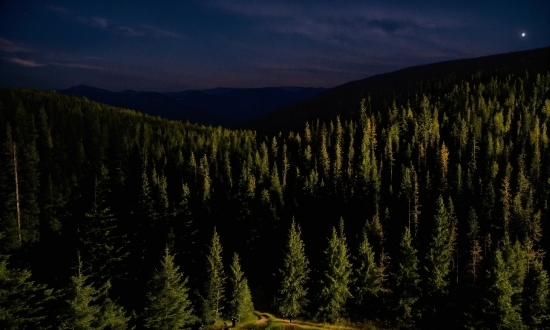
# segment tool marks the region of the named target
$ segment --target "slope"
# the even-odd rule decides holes
[[[397,96],[397,101],[407,99],[417,94],[427,93],[434,88],[439,88],[440,93],[450,92],[455,85],[473,75],[480,74],[484,83],[490,81],[493,77],[504,78],[511,74],[520,74],[526,71],[533,72],[547,71],[550,66],[550,46],[540,49],[487,56],[478,58],[449,61],[412,67],[389,73],[377,75],[360,80],[347,83],[328,90],[323,93],[312,98],[283,108],[260,117],[254,118],[244,123],[239,127],[270,133],[300,129],[306,121],[311,121],[318,118],[325,119],[333,118],[338,114],[345,118],[358,111],[361,99],[370,97],[373,102],[370,106],[387,109],[389,100]]]

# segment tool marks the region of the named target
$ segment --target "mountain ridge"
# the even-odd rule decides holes
[[[433,80],[440,80],[459,81],[467,76],[483,71],[489,80],[500,72],[513,73],[517,74],[527,71],[536,71],[541,68],[547,70],[550,66],[550,46],[531,50],[498,54],[467,59],[452,60],[404,68],[396,71],[375,75],[362,79],[353,81],[337,86],[311,98],[246,121],[238,127],[245,129],[250,129],[269,134],[275,134],[279,132],[299,129],[308,121],[319,119],[324,120],[332,118],[338,115],[347,118],[359,110],[361,99],[378,95],[387,98],[394,93],[410,93],[418,90],[418,85]],[[388,106],[380,103],[374,106]]]
[[[300,87],[233,88],[220,87],[202,90],[189,90],[178,92],[164,92],[125,90],[118,92],[113,92],[105,89],[84,85],[79,85],[67,89],[57,90],[61,94],[84,97],[102,103],[124,108],[132,109],[152,115],[159,116],[169,119],[187,121],[207,125],[233,127],[248,119],[255,117],[324,92],[325,88]]]

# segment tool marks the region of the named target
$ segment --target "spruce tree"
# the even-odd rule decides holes
[[[83,263],[89,268],[84,271],[94,279],[104,282],[108,279],[115,276],[114,271],[116,264],[122,260],[126,255],[124,251],[126,237],[120,237],[117,233],[117,220],[107,205],[106,196],[110,191],[107,185],[108,178],[107,169],[103,166],[101,166],[99,175],[95,177],[93,185],[89,212],[84,213],[84,220],[83,224],[79,230],[79,238],[84,248],[83,259]]]
[[[427,294],[432,297],[442,296],[447,293],[447,287],[449,283],[448,276],[450,272],[452,259],[453,247],[455,236],[452,220],[452,216],[445,207],[442,196],[440,196],[437,202],[437,208],[435,218],[435,223],[432,234],[432,241],[430,242],[425,269],[426,273],[425,286],[427,290]]]
[[[367,237],[366,231],[363,231],[362,240],[359,246],[357,260],[358,266],[356,272],[356,281],[355,285],[357,292],[356,298],[358,303],[362,305],[371,298],[378,296],[383,289],[382,286],[384,279],[383,269],[376,264],[375,257],[375,253],[372,248]]]
[[[506,235],[504,239],[502,248],[501,248],[503,257],[507,265],[510,275],[509,280],[513,291],[512,300],[513,308],[516,310],[520,310],[523,302],[523,291],[525,278],[527,273],[528,261],[528,257],[523,245],[518,241],[512,244]]]
[[[252,299],[247,280],[244,276],[244,273],[241,269],[238,254],[235,252],[231,268],[231,275],[230,279],[231,285],[231,289],[229,303],[231,315],[236,317],[241,321],[245,320],[251,316],[254,309]]]
[[[304,244],[300,237],[301,235],[300,226],[295,223],[293,218],[289,232],[286,252],[284,258],[283,268],[280,271],[282,275],[281,287],[279,291],[278,303],[279,307],[279,311],[283,314],[296,316],[304,312],[304,308],[307,306],[308,302],[306,298],[307,292],[306,284],[309,278],[309,262],[304,250]]]
[[[88,283],[90,278],[82,273],[83,266],[79,255],[79,261],[77,275],[71,277],[71,283],[64,293],[65,301],[65,307],[62,313],[60,328],[63,329],[128,329],[129,318],[125,316],[124,309],[111,300],[108,294],[110,287],[110,282],[106,282],[102,287],[98,288],[94,287],[94,283]]]
[[[397,319],[400,323],[409,324],[413,322],[415,318],[419,316],[418,308],[415,305],[419,298],[420,294],[419,288],[420,278],[418,271],[418,263],[417,252],[413,245],[411,234],[409,228],[405,228],[402,240],[400,244],[400,255],[395,275],[396,313]]]
[[[327,268],[322,283],[323,287],[320,293],[320,298],[321,304],[318,315],[322,320],[332,322],[338,322],[345,314],[345,306],[348,298],[352,297],[350,292],[351,274],[351,264],[348,259],[348,252],[346,244],[346,239],[344,233],[344,225],[342,217],[341,219],[338,233],[334,227],[333,229],[332,236],[329,240],[329,245],[325,252],[327,260]]]
[[[193,310],[188,296],[187,279],[179,271],[179,267],[175,264],[174,257],[166,246],[164,258],[161,263],[161,268],[155,272],[149,286],[147,297],[148,302],[144,312],[144,323],[147,328],[154,329],[164,329],[168,330],[177,329],[184,329],[195,321],[193,314]]]
[[[97,316],[100,315],[100,306],[95,303],[99,298],[100,292],[91,285],[86,283],[87,277],[81,273],[81,266],[80,264],[77,276],[72,276],[70,285],[67,290],[66,295],[68,299],[66,301],[66,308],[63,315],[61,325],[61,329],[97,329]]]
[[[550,298],[549,294],[550,290],[550,280],[547,272],[543,267],[542,261],[536,260],[530,267],[525,280],[523,295],[523,301],[522,310],[523,318],[526,324],[532,327],[540,327],[545,322],[550,321]]]
[[[46,285],[38,284],[31,280],[31,272],[27,270],[10,269],[8,266],[8,258],[0,255],[0,328],[8,330],[11,329],[36,329],[44,327],[43,321],[46,317],[45,305],[52,297],[52,290],[46,288]]]
[[[474,285],[480,273],[480,264],[483,258],[482,253],[480,242],[480,237],[479,231],[480,231],[475,210],[472,207],[470,210],[468,226],[469,227],[467,235],[468,239],[468,253],[469,255],[467,265],[468,270],[467,271],[468,276],[471,280]]]
[[[207,279],[205,287],[205,296],[203,299],[203,321],[207,324],[214,324],[219,318],[223,309],[224,289],[226,277],[224,272],[221,254],[222,252],[222,247],[215,227],[210,250],[207,259]]]
[[[511,273],[500,248],[497,249],[493,258],[491,267],[487,272],[487,280],[488,284],[487,291],[484,301],[484,307],[483,312],[484,318],[483,320],[488,328],[509,329],[518,329],[522,328],[522,321],[519,311],[514,305],[512,301],[512,297],[514,293],[513,287],[510,281],[511,277]]]

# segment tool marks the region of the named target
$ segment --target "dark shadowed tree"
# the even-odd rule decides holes
[[[417,251],[413,245],[410,229],[406,227],[400,245],[400,250],[397,267],[395,274],[395,288],[396,314],[398,322],[404,324],[409,324],[413,323],[414,319],[420,316],[420,314],[416,304],[420,296],[420,278],[418,270],[418,262]]]
[[[44,323],[47,313],[45,309],[47,301],[51,299],[52,295],[52,289],[47,289],[45,285],[37,284],[31,280],[31,272],[26,270],[9,269],[8,265],[8,261],[6,257],[0,255],[0,328],[8,330],[23,329],[33,329],[46,328]]]

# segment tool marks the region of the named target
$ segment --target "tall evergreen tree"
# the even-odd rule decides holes
[[[83,263],[89,267],[84,271],[93,278],[104,282],[117,274],[112,273],[117,263],[123,259],[126,251],[123,250],[126,237],[120,237],[117,233],[117,221],[106,202],[106,195],[109,191],[107,169],[102,165],[99,173],[95,178],[93,183],[91,200],[89,211],[84,214],[84,222],[80,229],[79,237],[83,246]]]
[[[86,283],[87,277],[81,273],[81,265],[79,265],[79,270],[77,275],[71,277],[71,282],[67,292],[66,309],[62,318],[61,329],[97,329],[97,317],[100,313],[100,307],[95,303],[99,298],[99,291],[95,289],[92,285]]]
[[[547,271],[544,269],[541,261],[537,260],[530,267],[525,280],[523,295],[522,315],[525,322],[528,326],[535,327],[541,327],[545,322],[546,326],[550,320],[550,281]]]
[[[409,324],[413,322],[415,318],[419,316],[418,308],[415,305],[419,298],[420,294],[419,286],[420,278],[418,271],[418,264],[417,251],[413,246],[411,234],[409,228],[405,228],[402,240],[400,244],[400,254],[395,275],[396,313],[397,319],[400,323]]]
[[[480,263],[483,258],[481,251],[480,238],[479,231],[479,227],[475,210],[471,207],[469,215],[469,221],[468,225],[469,229],[467,234],[468,240],[468,246],[469,260],[467,264],[468,269],[467,272],[468,276],[475,285],[475,283],[480,273],[479,266],[480,268]]]
[[[485,300],[483,312],[484,317],[483,320],[489,328],[508,329],[521,329],[523,325],[519,311],[514,305],[512,301],[514,290],[510,281],[511,273],[500,248],[495,252],[490,269],[487,272],[488,285]]]
[[[214,324],[220,317],[223,309],[224,293],[224,289],[226,277],[224,272],[221,254],[222,252],[222,246],[215,228],[208,256],[207,257],[207,277],[205,291],[205,297],[203,297],[203,309],[202,313],[203,321],[208,324]]]
[[[188,325],[192,324],[195,320],[192,307],[188,296],[187,279],[179,271],[179,267],[175,264],[174,257],[166,246],[165,254],[161,263],[161,268],[155,272],[149,286],[147,297],[148,302],[144,312],[144,323],[147,328],[154,329],[164,329],[168,330],[177,329],[188,329]]]
[[[95,287],[93,283],[87,283],[89,278],[82,273],[82,263],[79,255],[79,261],[77,275],[71,277],[71,282],[64,295],[65,299],[65,308],[61,316],[61,329],[127,329],[129,318],[125,316],[124,310],[108,297],[108,292],[110,285],[109,281],[99,289]]]
[[[45,309],[47,301],[52,298],[52,290],[46,288],[46,285],[38,284],[31,280],[31,272],[27,270],[10,269],[8,266],[8,258],[0,255],[0,328],[8,330],[11,329],[33,329],[46,328],[44,321],[47,312]]]
[[[322,282],[323,286],[320,293],[320,297],[321,305],[319,309],[318,316],[323,320],[333,322],[337,322],[346,314],[345,306],[348,298],[352,297],[350,290],[351,276],[352,269],[351,264],[348,259],[348,251],[346,243],[346,239],[344,233],[344,223],[341,217],[338,233],[334,227],[333,229],[332,236],[329,240],[329,245],[325,252],[327,260],[327,268]]]
[[[249,289],[247,280],[244,276],[244,272],[241,269],[238,254],[235,252],[231,268],[231,278],[230,276],[231,287],[229,303],[230,311],[231,315],[236,317],[241,321],[245,320],[251,316],[254,309],[252,301],[251,293]]]
[[[376,263],[375,254],[369,242],[366,231],[363,231],[362,240],[359,246],[357,258],[357,264],[355,287],[357,291],[356,297],[359,304],[363,305],[370,299],[378,296],[381,291],[383,291],[383,283],[385,279],[382,268]]]
[[[502,254],[510,273],[510,282],[513,292],[512,299],[512,303],[515,309],[520,310],[522,305],[523,299],[522,293],[524,287],[524,283],[527,272],[529,262],[527,252],[523,244],[518,241],[511,243],[508,237],[505,235],[501,248]]]
[[[451,270],[451,266],[453,254],[453,249],[455,237],[455,231],[453,227],[453,215],[449,213],[444,204],[442,196],[440,196],[437,202],[437,208],[435,218],[435,223],[432,234],[432,240],[430,243],[425,268],[426,274],[425,285],[427,294],[433,297],[443,295],[447,293],[447,287],[449,283],[448,276]]]
[[[309,278],[309,262],[305,253],[304,246],[301,236],[300,226],[295,223],[293,218],[289,232],[286,252],[285,253],[283,267],[280,271],[282,276],[281,287],[279,291],[278,303],[280,312],[287,315],[291,314],[296,316],[304,312],[304,308],[308,305],[308,300],[306,299],[307,291],[306,284]]]

